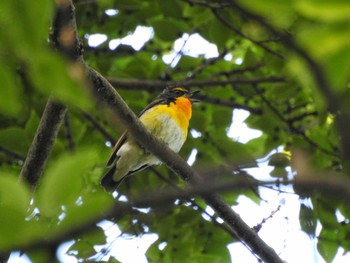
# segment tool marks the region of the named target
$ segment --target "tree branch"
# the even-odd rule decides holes
[[[112,85],[118,87],[116,88],[122,87],[130,89],[136,89],[161,90],[169,86],[174,87],[178,86],[185,87],[202,87],[217,86],[237,84],[249,84],[272,83],[280,83],[286,81],[284,77],[274,76],[263,78],[242,79],[238,78],[234,79],[216,80],[183,80],[173,81],[151,80],[134,79],[110,78],[106,78]]]
[[[90,114],[86,112],[82,111],[82,113],[83,117],[89,121],[95,129],[101,133],[107,141],[108,140],[113,146],[116,142],[116,141],[113,136],[109,133],[108,132],[94,117]]]
[[[13,159],[19,160],[20,161],[24,161],[25,159],[25,157],[18,153],[1,146],[0,147],[0,152],[2,152],[9,157]]]
[[[34,188],[37,184],[40,178],[48,158],[49,157],[63,119],[65,115],[67,110],[66,106],[59,103],[55,103],[50,98],[47,103],[34,138],[31,146],[30,147],[26,158],[20,174],[20,179],[25,180]]]
[[[219,98],[210,97],[205,95],[204,95],[199,94],[195,96],[200,100],[204,102],[206,102],[222,106],[224,106],[236,109],[241,109],[246,110],[253,114],[258,115],[259,115],[263,114],[263,110],[260,108],[254,108],[244,104],[240,104],[236,102],[233,100],[226,100]]]

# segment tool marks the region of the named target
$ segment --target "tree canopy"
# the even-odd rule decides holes
[[[65,242],[72,241],[68,253],[81,262],[98,261],[119,262],[110,254],[110,245],[100,222],[108,220],[119,227],[123,236],[135,237],[154,232],[159,237],[145,253],[149,262],[231,262],[227,245],[233,242],[242,242],[260,262],[283,262],[279,252],[258,236],[266,221],[278,214],[278,209],[252,229],[231,207],[236,204],[238,196],[245,196],[258,204],[271,201],[261,199],[258,192],[267,187],[276,192],[293,192],[300,197],[299,219],[302,230],[317,242],[317,250],[326,262],[332,262],[340,248],[346,254],[350,249],[350,212],[348,202],[350,195],[350,44],[349,19],[350,5],[347,0],[289,0],[285,1],[231,0],[218,1],[200,0],[83,0],[37,1],[0,1],[0,178],[0,259],[6,261],[13,250],[23,252],[34,262],[57,262],[57,249]],[[200,90],[200,103],[194,106],[188,139],[178,156],[148,133],[135,116],[167,86],[178,86]],[[145,148],[166,163],[141,172],[127,179],[113,195],[104,191],[99,183],[112,146],[126,128]],[[261,132],[258,137],[245,142],[230,137],[228,131],[232,123],[233,112],[240,109],[250,113],[244,123]],[[260,166],[263,161],[273,168],[270,174],[251,175],[250,168]],[[214,213],[208,213],[207,207],[213,208]],[[191,155],[191,167],[186,163]],[[93,44],[95,38],[103,43]]]

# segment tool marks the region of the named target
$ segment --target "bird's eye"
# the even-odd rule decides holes
[[[173,91],[176,96],[179,96],[183,94],[183,92],[179,90],[175,90]]]

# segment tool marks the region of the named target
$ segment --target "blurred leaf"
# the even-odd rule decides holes
[[[182,33],[187,31],[187,28],[186,23],[182,22],[184,21],[177,20],[170,18],[155,18],[151,23],[151,24],[155,31],[155,35],[164,41],[173,41],[176,39],[181,37]]]
[[[35,111],[33,109],[30,113],[29,119],[27,121],[25,127],[25,131],[29,140],[32,140],[34,137],[36,131],[38,127],[40,120]]]
[[[24,153],[27,149],[29,146],[30,141],[26,139],[28,138],[26,132],[22,128],[16,127],[10,127],[0,130],[0,145],[12,150],[20,153]]]
[[[0,247],[3,251],[12,247],[10,246],[17,246],[25,244],[30,238],[33,230],[31,227],[31,223],[26,220],[27,212],[30,203],[31,197],[29,190],[23,183],[18,181],[17,175],[2,173],[0,179],[0,233],[1,231],[0,240]]]
[[[300,207],[299,218],[301,226],[304,232],[306,232],[311,238],[315,237],[315,233],[317,224],[317,220],[312,209],[303,204],[301,204]]]
[[[113,200],[112,196],[102,191],[97,191],[93,193],[86,193],[82,196],[77,201],[74,206],[69,207],[66,212],[66,216],[61,224],[61,229],[67,229],[75,226],[80,223],[83,223],[91,218],[99,218],[102,214],[110,211],[115,204],[114,200]]]
[[[169,17],[178,18],[176,19],[181,19],[183,18],[182,13],[182,7],[180,2],[175,0],[170,0],[166,1],[158,0],[157,2],[159,6],[160,10],[164,17],[168,18]]]
[[[325,230],[323,229],[320,234],[318,238],[318,241],[317,246],[318,250],[322,256],[326,261],[327,262],[332,262],[336,254],[338,249],[338,245],[336,239],[335,241],[336,235],[336,231],[334,230],[329,230],[331,231]]]
[[[83,259],[91,257],[96,254],[96,251],[94,247],[96,245],[106,244],[106,239],[104,231],[99,227],[95,226],[93,231],[81,237],[69,248],[68,253],[68,254],[76,256],[78,258]]]
[[[79,149],[81,150],[73,155],[64,155],[50,165],[46,172],[43,176],[41,184],[36,193],[36,197],[35,199],[42,215],[49,217],[58,216],[64,207],[66,209],[74,205],[78,200],[79,195],[82,190],[83,175],[93,166],[96,153],[92,150],[87,150]]]
[[[21,91],[18,86],[18,82],[15,76],[15,72],[11,72],[11,70],[5,65],[0,62],[0,78],[2,82],[0,86],[0,113],[12,116],[16,116],[20,111],[23,103],[23,99],[21,95]],[[0,59],[6,59],[1,57],[0,53]]]
[[[312,19],[313,19],[325,22],[332,22],[347,21],[349,17],[350,9],[350,3],[346,0],[337,0],[333,1],[321,0],[299,0],[295,2],[295,6],[297,10],[303,15]]]
[[[292,6],[293,2],[289,0],[285,1],[273,0],[264,1],[264,2],[257,0],[247,1],[239,0],[238,2],[252,11],[260,14],[267,17],[272,23],[280,27],[288,27],[292,23],[294,18]],[[270,11],[273,10],[273,12]]]

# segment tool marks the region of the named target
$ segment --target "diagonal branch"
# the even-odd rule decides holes
[[[52,150],[52,148],[56,138],[63,119],[66,113],[67,107],[59,103],[56,103],[49,99],[44,110],[43,114],[34,138],[29,150],[20,174],[20,178],[27,181],[32,187],[36,186],[40,178],[47,160]]]
[[[110,83],[97,72],[90,68],[88,74],[90,80],[92,84],[92,90],[95,96],[98,101],[104,101],[118,118],[122,121],[132,136],[146,149],[156,156],[174,172],[180,176],[185,181],[194,187],[199,184],[203,184],[203,180],[181,157],[167,147],[165,143],[155,138],[142,124],[136,116],[128,107]],[[201,196],[231,228],[236,234],[238,238],[248,246],[263,260],[267,262],[283,262],[275,251],[264,242],[219,195],[212,193]]]

